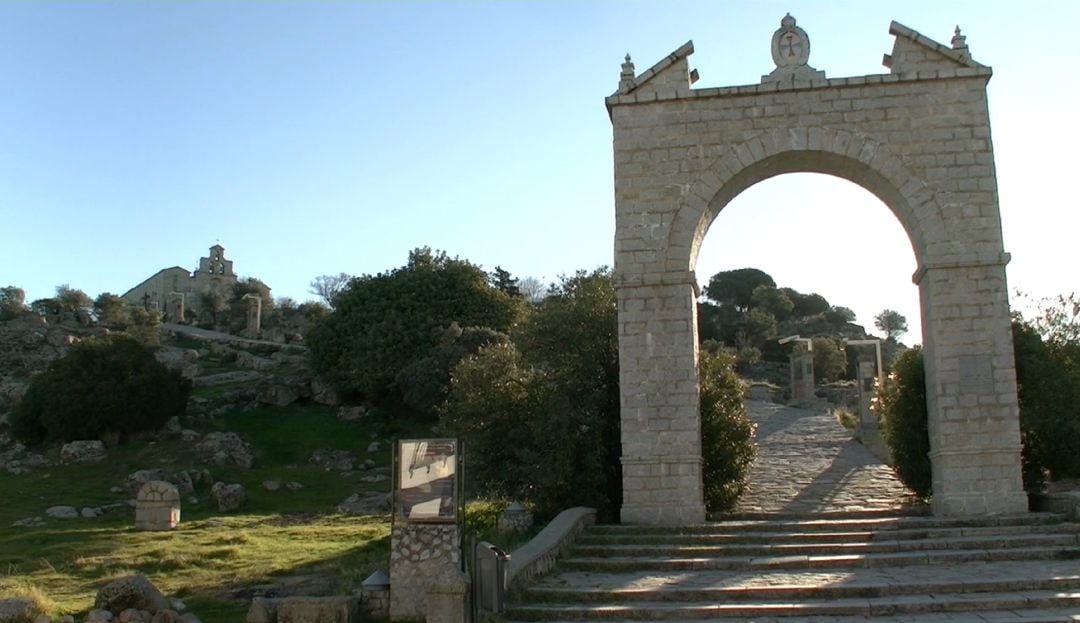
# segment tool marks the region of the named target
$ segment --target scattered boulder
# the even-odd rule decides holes
[[[63,461],[75,463],[93,463],[100,462],[106,458],[106,449],[104,443],[100,440],[78,440],[64,444],[61,448],[60,456]]]
[[[331,406],[336,406],[341,404],[343,400],[342,394],[328,384],[314,377],[310,384],[312,399],[315,403]]]
[[[95,599],[94,608],[114,612],[121,612],[129,608],[155,613],[169,607],[168,602],[158,589],[144,576],[139,574],[122,578],[108,584],[100,589]]]
[[[174,610],[170,609],[163,609],[153,614],[152,618],[150,619],[149,623],[179,623],[180,619],[180,614]]]
[[[281,482],[276,480],[267,480],[262,483],[263,488],[267,491],[271,492],[280,490],[281,486]]]
[[[45,512],[47,516],[59,519],[74,519],[80,516],[78,509],[72,506],[55,506],[47,508]]]
[[[280,365],[279,361],[269,358],[262,357],[245,351],[237,351],[236,363],[238,367],[255,371],[272,369]]]
[[[12,527],[38,527],[44,525],[44,519],[38,515],[34,517],[30,517],[18,520],[12,523]]]
[[[381,474],[371,474],[373,475],[364,476],[361,480],[367,483],[377,483],[385,481],[389,479],[389,477],[385,475]]]
[[[313,452],[308,461],[311,464],[326,470],[346,471],[350,471],[354,469],[356,461],[355,455],[351,452],[346,450],[324,449],[318,449]]]
[[[365,493],[356,493],[350,496],[337,506],[337,512],[348,515],[382,515],[390,512],[392,494],[388,493],[370,492]]]
[[[221,482],[216,482],[211,489],[210,494],[210,499],[212,503],[216,504],[219,511],[224,512],[232,512],[240,509],[246,500],[246,490],[241,484],[228,484]]]
[[[254,455],[250,444],[242,440],[236,433],[228,432],[214,432],[206,435],[196,446],[196,451],[212,464],[219,465],[235,465],[246,468],[251,468],[254,462]]]
[[[159,468],[151,469],[138,470],[127,476],[127,484],[128,490],[132,495],[136,494],[147,482],[156,481],[168,480],[165,470]]]
[[[85,623],[108,623],[114,619],[113,614],[109,610],[103,609],[93,609],[86,615]]]
[[[374,441],[369,444],[367,451],[369,453],[375,453],[381,451],[381,445],[379,441]]]
[[[339,421],[346,422],[355,422],[363,420],[369,414],[365,406],[359,406],[347,407],[343,406],[339,408],[336,416]]]
[[[262,386],[258,390],[255,398],[258,403],[276,406],[286,406],[295,402],[300,398],[300,394],[292,387],[288,385],[274,383]]]
[[[34,601],[28,598],[0,599],[0,623],[32,623],[36,617],[40,614]]]
[[[291,492],[296,492],[302,490],[304,487],[304,485],[298,482],[293,481],[285,484],[286,488]]]

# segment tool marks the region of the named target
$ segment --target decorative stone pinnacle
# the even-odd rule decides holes
[[[620,80],[618,88],[620,92],[626,92],[634,88],[635,67],[628,52],[621,66]]]
[[[962,35],[960,27],[957,25],[954,31],[954,35],[951,41],[952,47],[955,50],[966,50],[968,47],[966,43],[966,37]]]
[[[781,19],[781,24],[782,28],[787,29],[792,29],[796,23],[796,19],[788,13],[786,13],[785,17]]]

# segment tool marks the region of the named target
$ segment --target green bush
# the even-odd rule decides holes
[[[32,378],[26,395],[16,406],[11,416],[12,435],[29,444],[99,438],[103,435],[114,435],[122,441],[137,432],[159,429],[171,417],[184,414],[191,382],[161,365],[152,354],[131,337],[115,334],[99,338],[88,338],[75,345],[65,357],[52,363],[46,371]]]
[[[701,429],[705,507],[711,512],[731,510],[746,488],[748,476],[756,451],[753,439],[754,425],[746,414],[743,402],[743,384],[734,371],[734,359],[729,353],[701,351],[699,366]]]
[[[900,354],[893,363],[892,370],[883,386],[878,386],[874,400],[874,407],[881,421],[883,437],[890,450],[895,470],[901,481],[920,497],[929,497],[932,491],[932,482],[925,385],[925,373],[921,348],[916,347]]]

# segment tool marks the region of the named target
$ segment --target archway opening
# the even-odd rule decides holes
[[[897,338],[907,345],[922,343],[919,292],[911,278],[918,266],[911,243],[899,221],[881,199],[859,185],[845,179],[822,173],[786,173],[752,184],[721,208],[710,226],[695,263],[696,277],[704,299],[711,277],[721,272],[747,268],[759,269],[773,278],[778,288],[790,288],[804,295],[819,294],[832,306],[847,308],[855,313],[854,323],[871,333],[885,337],[874,325],[874,317],[884,310],[895,310],[907,320],[907,330]]]

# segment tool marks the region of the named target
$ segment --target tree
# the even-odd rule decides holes
[[[517,285],[520,292],[525,301],[530,304],[538,304],[546,295],[546,287],[538,278],[529,276],[531,277],[525,277],[519,280]]]
[[[855,312],[849,308],[842,306],[833,306],[827,311],[823,313],[824,319],[831,324],[838,325],[842,325],[850,322],[854,322],[856,318]]]
[[[256,294],[261,299],[260,320],[263,325],[269,325],[273,317],[274,301],[269,286],[257,278],[246,277],[240,279],[232,285],[231,294],[228,301],[229,323],[230,330],[236,332],[244,329],[247,322],[247,309],[249,304],[245,297],[249,294]]]
[[[882,433],[891,455],[896,473],[903,483],[921,498],[929,497],[932,492],[932,484],[926,396],[925,375],[922,352],[918,346],[900,354],[892,364],[892,370],[884,384],[876,388],[873,406],[882,422]]]
[[[105,326],[122,328],[129,324],[130,320],[129,306],[127,301],[120,296],[106,292],[100,294],[94,302],[94,309],[97,315],[98,323]]]
[[[896,341],[896,338],[909,330],[906,318],[897,311],[889,309],[885,309],[874,317],[875,327],[884,332],[886,335],[886,341]]]
[[[322,275],[317,277],[310,283],[309,292],[318,296],[324,301],[331,310],[335,307],[335,299],[341,292],[347,288],[350,282],[354,277],[348,274],[342,272],[337,275]]]
[[[136,432],[158,429],[171,418],[184,414],[191,383],[158,362],[152,354],[131,338],[121,334],[112,334],[98,338],[86,338],[72,347],[66,356],[53,362],[46,371],[33,377],[26,393],[11,415],[12,435],[28,444],[93,439],[106,435],[116,435],[122,442]]]
[[[13,286],[7,286],[0,289],[0,320],[8,320],[17,316],[26,310],[25,299],[25,292],[20,288]]]
[[[798,318],[812,316],[826,312],[830,309],[830,305],[824,297],[817,293],[803,294],[791,288],[786,287],[780,289],[792,302],[794,306],[792,316]]]
[[[847,368],[847,359],[846,354],[841,344],[838,340],[825,336],[817,336],[812,339],[815,380],[816,384],[828,383],[843,378]]]
[[[731,354],[701,350],[699,360],[700,409],[701,417],[702,470],[705,504],[708,512],[730,511],[746,488],[756,449],[753,439],[754,425],[746,413],[743,401],[744,385],[733,369],[734,360]]]
[[[722,271],[712,276],[704,290],[707,297],[716,302],[723,305],[732,305],[743,311],[749,310],[754,289],[762,285],[776,288],[776,284],[772,277],[759,269],[751,268],[743,268],[734,270]]]
[[[744,317],[742,326],[736,334],[736,348],[760,348],[768,341],[777,336],[778,325],[776,319],[768,312],[757,309],[751,309]]]
[[[59,304],[60,308],[64,311],[75,313],[92,308],[93,302],[87,294],[81,290],[72,288],[67,284],[63,284],[56,287],[56,294],[55,298]]]
[[[353,279],[347,288],[334,298],[335,309],[328,315],[314,324],[305,337],[312,366],[319,375],[344,390],[356,391],[371,399],[385,398],[394,393],[393,382],[400,371],[416,359],[423,356],[438,342],[438,331],[456,322],[461,326],[487,327],[506,334],[518,320],[523,307],[521,302],[490,286],[485,272],[469,262],[421,248],[411,252],[406,266],[376,275],[367,275]]]
[[[212,288],[203,292],[200,297],[201,307],[200,324],[206,327],[212,327],[218,324],[219,320],[223,320],[223,314],[229,310],[229,300],[221,291]]]
[[[515,297],[521,297],[521,292],[518,283],[518,279],[512,277],[510,273],[497,265],[490,276],[492,286],[509,295]]]
[[[621,505],[617,323],[614,283],[609,269],[600,269],[563,278],[546,299],[530,313],[509,344],[493,344],[462,360],[453,370],[450,395],[440,420],[444,428],[463,439],[470,449],[470,478],[477,493],[525,498],[536,505],[539,513],[550,515],[572,504],[594,506],[603,520],[614,521]]]
[[[754,289],[751,296],[750,309],[763,311],[769,313],[779,322],[790,318],[794,309],[794,305],[790,298],[782,291],[774,287],[762,284]]]
[[[442,408],[448,395],[451,371],[462,359],[494,344],[504,344],[510,341],[506,334],[482,327],[467,327],[463,329],[455,322],[439,332],[438,342],[425,356],[414,361],[403,368],[396,377],[396,384],[402,395],[404,402],[419,413],[434,415]]]

